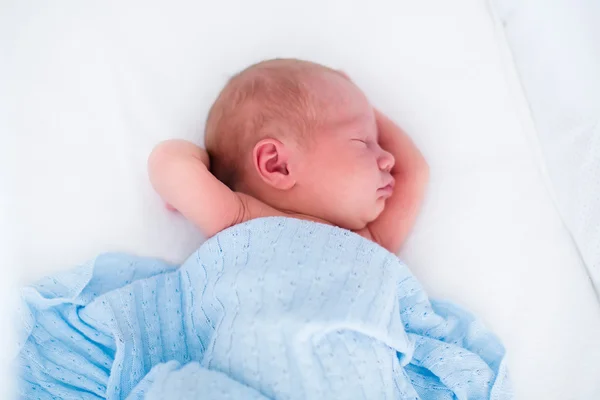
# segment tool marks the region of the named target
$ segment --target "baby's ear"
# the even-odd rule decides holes
[[[287,190],[293,187],[296,183],[294,178],[289,169],[289,164],[290,152],[283,143],[276,139],[268,138],[260,141],[256,144],[253,150],[253,161],[256,171],[264,182],[277,189],[283,190]]]

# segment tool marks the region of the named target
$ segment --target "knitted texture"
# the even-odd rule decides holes
[[[25,398],[48,399],[200,398],[351,399],[512,399],[504,361],[504,349],[497,338],[470,314],[446,302],[430,302],[418,282],[398,258],[373,242],[340,228],[288,218],[260,218],[229,228],[204,243],[180,268],[156,260],[108,253],[77,269],[48,278],[23,290],[22,327],[23,331],[19,362],[20,395]]]

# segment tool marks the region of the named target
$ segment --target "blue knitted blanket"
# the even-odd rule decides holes
[[[191,399],[196,398],[225,399],[512,399],[504,358],[505,351],[498,339],[470,314],[446,302],[430,301],[408,268],[385,249],[349,231],[330,226],[288,218],[261,218],[227,229],[204,243],[180,268],[157,260],[117,254],[103,254],[87,265],[45,279],[23,290],[22,330],[19,358],[19,390],[22,398],[48,399]]]

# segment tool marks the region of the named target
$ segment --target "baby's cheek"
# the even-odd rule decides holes
[[[382,199],[377,199],[375,203],[371,208],[369,213],[368,220],[369,223],[374,221],[375,220],[380,216],[383,211],[385,207],[385,201]]]

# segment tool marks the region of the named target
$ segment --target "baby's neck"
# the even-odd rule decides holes
[[[236,193],[251,197],[262,204],[265,207],[260,207],[258,214],[253,216],[281,216],[300,219],[330,225],[335,225],[334,223],[307,213],[299,211],[299,207],[297,207],[296,201],[290,201],[290,196],[283,197],[279,194],[275,192],[271,192],[263,189],[257,190],[255,186],[247,182],[242,182],[239,186],[235,188]]]
[[[287,212],[283,210],[280,211],[288,216],[288,217],[293,218],[315,222],[316,222],[328,225],[336,225],[328,221],[311,215],[294,212]]]

